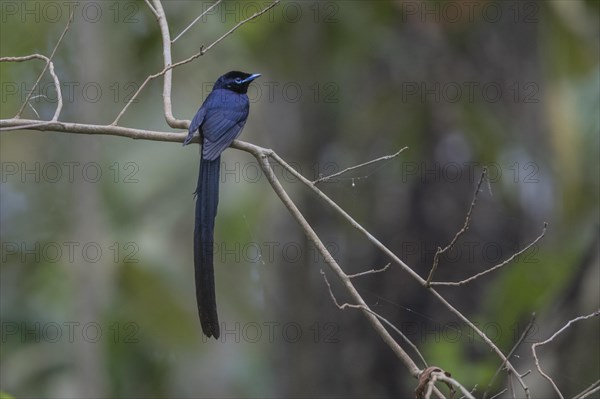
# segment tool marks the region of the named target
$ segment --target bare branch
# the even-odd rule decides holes
[[[526,398],[530,398],[530,394],[528,386],[525,383],[522,377],[516,370],[512,364],[499,348],[473,323],[459,311],[455,308],[444,298],[436,291],[430,287],[429,290],[439,300],[453,313],[457,316],[470,328],[477,333],[482,340],[495,352],[506,365],[508,370],[512,371],[516,376],[518,381],[525,393]]]
[[[507,373],[508,378],[507,379],[507,391],[509,392],[512,399],[516,399],[516,394],[513,382],[513,377],[512,379],[513,374],[511,370],[508,370]]]
[[[0,120],[0,130],[4,131],[20,129],[29,129],[43,131],[51,131],[76,134],[84,134],[107,135],[125,137],[133,139],[141,139],[154,141],[173,142],[183,142],[187,134],[180,133],[153,131],[116,126],[94,125],[88,124],[70,123],[54,121],[44,121],[17,119],[8,119],[6,120]]]
[[[503,390],[494,395],[495,396],[490,397],[490,399],[495,399],[499,397],[500,395],[504,394],[507,390],[507,388],[504,388]]]
[[[573,399],[582,399],[586,397],[587,397],[593,393],[597,392],[600,388],[600,379],[598,380],[597,380],[588,387],[585,389],[580,393],[574,396]]]
[[[160,17],[153,5],[151,4],[149,0],[144,0],[146,4],[153,14],[157,20],[160,18]]]
[[[25,103],[29,106],[33,112],[34,112],[38,119],[39,117],[40,119],[40,115],[39,114],[33,105],[29,102]]]
[[[585,320],[590,318],[600,316],[600,309],[590,314],[584,316],[580,316],[570,320],[560,329],[554,333],[551,337],[544,341],[533,344],[531,347],[536,366],[540,374],[550,382],[555,391],[561,399],[564,399],[564,397],[554,382],[541,368],[538,357],[537,358],[536,347],[544,345],[552,341],[560,334],[570,327],[574,323],[578,321]]]
[[[31,123],[15,124],[7,124],[4,122],[11,121],[24,121],[17,119],[9,119],[7,120],[0,120],[0,132],[5,132],[17,130],[25,130],[29,129],[34,130],[41,130],[39,131],[45,130],[43,127],[57,122],[50,121],[26,120]],[[50,130],[55,130],[53,129],[47,129]]]
[[[222,2],[222,0],[218,0],[202,13],[187,27],[176,37],[171,41],[172,45],[174,43],[182,36],[199,20],[203,17],[214,8]]]
[[[578,398],[579,399],[583,399],[589,397],[591,395],[600,391],[600,386],[596,386],[595,388],[587,392],[583,395]]]
[[[131,104],[132,103],[136,100],[139,94],[142,90],[147,84],[150,80],[162,75],[167,72],[165,70],[153,75],[149,75],[145,80],[138,88],[134,94],[125,105],[124,107],[120,112],[115,119],[111,124],[111,126],[117,126],[119,121],[122,116],[126,111]]]
[[[366,311],[367,306],[363,299],[339,265],[331,255],[316,233],[289,196],[277,178],[268,160],[269,156],[273,156],[275,153],[269,150],[252,153],[259,162],[261,167],[273,189],[304,231],[306,236],[316,247],[330,268],[339,278],[353,299],[357,304],[362,306],[361,310],[367,318],[372,326],[396,355],[408,369],[412,376],[417,376],[419,373],[419,369],[407,353],[398,344],[381,323],[377,317],[370,312]]]
[[[362,305],[355,305],[347,303],[342,304],[340,305],[335,296],[333,293],[331,286],[328,280],[326,274],[322,271],[324,270],[320,270],[320,272],[328,288],[330,296],[331,296],[332,300],[338,309],[343,310],[348,307],[357,309],[370,310],[370,308],[361,306]]]
[[[43,69],[36,81],[31,90],[26,97],[26,98],[16,115],[15,118],[20,118],[23,111],[26,105],[30,99],[33,93],[37,87],[50,63],[54,56],[58,48],[70,27],[70,25],[73,19],[74,11],[72,10],[66,25],[56,44]],[[55,114],[52,120],[58,120],[60,110]],[[62,96],[61,98],[61,109],[62,107]],[[53,64],[51,70],[53,73]],[[53,74],[53,78],[55,77]]]
[[[469,391],[472,396],[473,394],[477,389],[478,385],[476,383],[473,388],[473,389],[470,390],[472,391]],[[465,396],[464,395],[459,398],[459,399],[463,399],[467,396]]]
[[[350,275],[347,276],[350,278],[351,278],[373,274],[380,273],[386,271],[391,265],[391,263],[389,263],[380,269],[371,269],[371,270],[358,273]]]
[[[508,264],[523,253],[525,252],[543,238],[546,232],[547,228],[547,224],[545,221],[542,233],[533,241],[519,252],[517,252],[507,259],[501,263],[494,266],[484,271],[474,275],[466,279],[456,282],[431,282],[430,285],[433,286],[459,286],[470,282],[480,277],[496,270]]]
[[[318,197],[324,201],[346,220],[349,224],[365,236],[365,237],[385,254],[389,257],[420,284],[424,285],[425,281],[405,263],[400,259],[390,250],[370,233],[360,224],[354,219],[335,202],[319,189],[318,187],[283,160],[277,153],[271,151],[270,156],[272,158],[293,176],[297,178],[302,183],[312,190]]]
[[[473,395],[461,384],[457,381],[449,376],[442,373],[435,373],[434,378],[439,381],[452,385],[454,388],[458,388],[461,392],[463,396],[469,399],[475,399]]]
[[[188,133],[167,132],[146,130],[108,125],[100,125],[60,122],[56,121],[44,121],[20,119],[0,119],[0,131],[7,132],[10,130],[27,129],[42,131],[50,131],[73,134],[105,135],[123,137],[138,140],[144,140],[166,142],[183,143]],[[268,152],[272,151],[240,140],[235,140],[230,147],[250,153],[256,157]]]
[[[157,20],[160,28],[163,44],[164,73],[163,86],[163,105],[165,118],[168,125],[174,128],[185,128],[185,122],[177,120],[173,117],[171,99],[172,75],[172,67],[170,67],[172,63],[171,52],[171,44],[169,28],[165,13],[160,0],[153,0],[154,7],[158,15]]]
[[[463,227],[458,231],[450,243],[446,247],[442,249],[439,246],[435,254],[432,267],[426,281],[428,285],[430,284],[439,262],[439,257],[444,253],[452,248],[455,244],[461,235],[465,233],[468,230],[473,209],[477,201],[478,196],[482,183],[485,178],[487,171],[488,170],[484,167],[480,178],[475,191],[471,204],[467,213]]]
[[[339,172],[332,174],[328,176],[322,177],[312,182],[313,184],[317,184],[321,182],[329,180],[333,178],[341,175],[350,171],[382,161],[386,160],[390,160],[396,157],[401,153],[409,147],[405,146],[395,153],[390,155],[383,156],[379,158],[357,165],[347,168]]]
[[[173,128],[186,129],[189,124],[189,120],[181,120],[174,118],[172,111],[171,97],[172,79],[172,69],[188,63],[202,56],[217,44],[232,33],[242,25],[260,16],[279,3],[279,0],[276,0],[264,9],[241,21],[219,38],[207,47],[201,46],[200,51],[184,60],[172,64],[171,55],[171,43],[169,29],[165,14],[160,0],[153,0],[154,6],[158,16],[157,18],[160,26],[163,43],[164,70],[148,76],[140,86],[111,124],[113,126],[118,125],[120,119],[132,103],[136,100],[140,93],[147,84],[151,80],[164,75],[163,94],[163,103],[165,118],[169,126]]]
[[[515,344],[509,353],[507,354],[506,359],[510,359],[516,350],[524,340],[527,336],[534,324],[536,316],[534,312],[528,324]],[[487,388],[482,397],[484,399],[487,397],[488,392],[491,388],[495,380],[505,365],[505,362],[502,362],[498,368],[496,372],[488,384]]]
[[[501,395],[507,392],[508,390],[508,388],[504,388],[504,389],[497,393],[491,397],[490,398],[490,399],[494,399],[499,397]],[[528,370],[528,371],[524,373],[519,377],[523,378],[532,372],[530,371],[532,370]]]
[[[434,373],[440,372],[445,373],[441,368],[435,366],[431,366],[422,371],[422,372],[419,376],[419,380],[417,388],[415,390],[415,395],[416,399],[430,399],[432,391],[436,389],[435,384],[437,377]],[[449,387],[451,391],[451,399],[454,395],[453,388],[450,384]]]
[[[34,59],[40,59],[45,61],[50,74],[53,79],[55,88],[57,92],[57,106],[54,114],[51,121],[57,121],[61,111],[63,105],[62,94],[60,86],[60,82],[54,70],[54,65],[51,60],[47,57],[43,55],[39,54],[30,54],[30,55],[18,57],[4,57],[0,58],[0,62],[21,62],[28,61]],[[23,105],[24,106],[29,100],[29,95]],[[17,121],[19,118],[18,116],[12,119]],[[41,74],[36,83],[37,84],[41,78]]]
[[[414,343],[403,333],[395,326],[389,321],[385,318],[372,310],[367,306],[348,304],[350,303],[339,304],[334,294],[333,293],[332,288],[323,270],[320,270],[321,275],[322,275],[327,286],[331,297],[334,303],[338,309],[343,310],[346,308],[350,308],[359,309],[366,311],[374,315],[391,328],[411,347],[420,359],[425,367],[427,367],[427,363],[426,361]]]
[[[424,369],[419,377],[419,383],[415,391],[416,399],[430,399],[432,393],[435,388],[435,382],[440,381],[446,384],[450,390],[451,397],[453,397],[455,392],[455,387],[459,389],[463,394],[463,396],[470,399],[474,399],[473,395],[454,379],[452,378],[450,373],[445,371],[439,367],[434,366]]]
[[[435,290],[427,285],[426,280],[419,275],[388,248],[377,239],[345,211],[341,207],[301,174],[288,164],[276,153],[272,151],[268,154],[286,170],[314,192],[317,196],[323,200],[352,226],[364,235],[366,239],[379,249],[403,270],[407,273],[421,285],[429,290],[446,308],[460,319],[480,337],[499,357],[502,361],[506,361],[507,368],[514,371],[520,384],[524,391],[527,398],[530,397],[529,389],[512,365],[506,358],[501,350],[487,337],[485,333],[453,306]]]

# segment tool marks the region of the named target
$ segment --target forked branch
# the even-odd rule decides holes
[[[439,257],[444,253],[451,250],[462,234],[463,234],[468,230],[473,210],[477,201],[478,195],[480,191],[481,186],[487,174],[487,170],[484,166],[482,173],[475,190],[471,204],[469,208],[462,228],[456,233],[454,237],[448,245],[442,249],[441,247],[438,247],[434,256],[433,264],[426,281],[428,286],[430,285],[439,262]]]
[[[579,321],[586,320],[600,315],[600,310],[599,310],[587,315],[577,317],[567,322],[562,328],[557,331],[549,338],[544,341],[533,344],[531,347],[532,352],[538,372],[546,379],[549,381],[557,395],[562,399],[564,399],[563,395],[551,377],[543,371],[540,365],[536,350],[540,346],[547,344],[551,342],[559,335],[569,328],[573,324]]]
[[[430,282],[430,286],[460,286],[466,284],[475,280],[476,279],[494,271],[510,263],[514,260],[519,256],[524,253],[538,243],[545,235],[547,228],[547,224],[548,223],[544,222],[543,230],[538,237],[521,250],[513,254],[509,258],[502,262],[470,277],[457,282]]]

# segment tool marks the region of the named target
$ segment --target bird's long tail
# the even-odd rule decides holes
[[[218,339],[220,332],[217,311],[213,262],[214,224],[217,210],[219,190],[220,157],[212,161],[201,158],[196,196],[195,224],[194,237],[194,255],[196,295],[200,320],[203,332],[209,337],[213,336]]]

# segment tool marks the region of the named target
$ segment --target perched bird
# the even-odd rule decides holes
[[[196,134],[199,134],[202,145],[199,175],[195,194],[196,198],[194,240],[194,260],[197,303],[202,330],[206,336],[218,338],[220,334],[216,302],[213,262],[214,224],[217,211],[219,189],[220,155],[240,134],[246,122],[249,111],[249,101],[246,93],[251,82],[262,75],[233,71],[225,74],[216,81],[211,92],[197,112],[190,125],[188,135],[183,145],[189,144]]]

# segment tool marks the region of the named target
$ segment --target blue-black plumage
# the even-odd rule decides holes
[[[249,111],[249,101],[246,93],[251,82],[261,74],[252,74],[236,71],[231,71],[220,77],[192,120],[188,130],[188,136],[182,145],[188,145],[198,133],[202,146],[200,168],[196,192],[195,228],[194,233],[194,260],[197,304],[202,330],[206,336],[218,338],[220,334],[216,302],[213,261],[214,225],[217,210],[219,190],[220,155],[240,134],[246,122]]]

